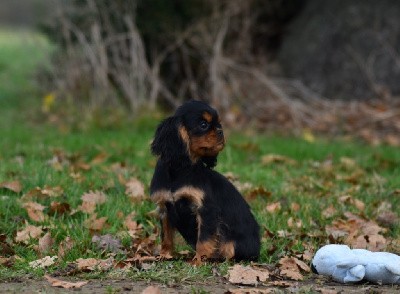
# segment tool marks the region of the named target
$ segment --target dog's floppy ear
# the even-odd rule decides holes
[[[163,160],[170,162],[176,160],[182,160],[183,157],[187,157],[186,151],[186,147],[179,136],[180,117],[173,116],[168,118],[161,122],[156,131],[154,139],[151,145],[151,150],[154,155],[159,156]]]

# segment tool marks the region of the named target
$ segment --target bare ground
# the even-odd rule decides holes
[[[78,289],[65,289],[52,287],[45,279],[36,279],[23,278],[10,281],[0,282],[0,293],[69,293],[73,292],[86,293],[140,293],[147,287],[151,285],[159,287],[162,293],[202,293],[206,292],[213,293],[230,293],[234,290],[242,289],[243,293],[257,293],[256,289],[267,292],[269,289],[271,293],[319,293],[330,294],[339,293],[343,294],[348,293],[393,293],[400,292],[400,285],[374,285],[370,284],[344,285],[322,279],[313,278],[300,282],[287,281],[286,287],[266,286],[260,286],[256,288],[245,286],[241,287],[231,284],[222,278],[203,282],[166,285],[152,282],[138,281],[134,281],[126,279],[118,280],[109,279],[99,280],[94,279],[90,280],[88,284]],[[62,278],[63,280],[76,281],[68,278]],[[249,292],[250,288],[255,292]]]

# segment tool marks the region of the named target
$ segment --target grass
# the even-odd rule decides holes
[[[150,234],[157,225],[157,220],[148,214],[156,207],[148,200],[138,203],[130,202],[115,170],[115,163],[123,167],[119,175],[126,179],[135,177],[144,183],[147,193],[155,162],[149,151],[149,145],[157,124],[163,116],[152,114],[133,120],[125,120],[113,128],[90,127],[85,130],[61,129],[45,123],[37,123],[32,118],[40,114],[40,102],[35,86],[30,77],[38,62],[46,56],[40,48],[25,44],[14,35],[0,30],[0,174],[0,183],[19,180],[24,188],[18,194],[6,189],[0,189],[0,233],[8,236],[16,255],[21,257],[11,269],[0,265],[0,277],[7,278],[32,274],[40,277],[46,270],[32,270],[27,264],[40,257],[35,248],[38,240],[31,240],[27,245],[13,242],[16,233],[24,227],[26,219],[31,224],[40,225],[28,219],[27,211],[21,206],[20,197],[36,187],[61,187],[64,192],[59,198],[34,199],[47,207],[43,212],[48,213],[51,201],[67,202],[73,210],[80,205],[82,195],[91,190],[104,191],[108,197],[105,203],[97,207],[97,217],[107,217],[108,227],[104,227],[98,234],[111,234],[120,236],[124,230],[121,214],[126,215],[132,211],[136,212],[136,221],[143,225],[145,234]],[[257,194],[249,202],[262,228],[263,244],[260,262],[275,264],[283,256],[301,253],[310,248],[316,249],[327,240],[324,227],[348,211],[363,215],[369,219],[375,219],[377,207],[385,200],[397,208],[400,204],[399,197],[393,197],[393,193],[400,188],[400,154],[396,148],[384,146],[374,147],[350,140],[330,140],[319,138],[312,142],[297,138],[228,131],[228,143],[221,155],[216,169],[223,173],[232,173],[238,177],[240,183],[250,183],[252,187],[244,195]],[[90,231],[83,224],[89,215],[79,212],[72,215],[51,215],[43,224],[55,240],[53,248],[56,254],[60,242],[67,236],[77,241],[76,246],[66,255],[65,259],[46,271],[53,272],[80,258],[105,258],[104,253],[92,246]],[[133,269],[127,274],[132,279],[155,280],[166,283],[185,280],[189,282],[212,277],[213,269],[225,274],[230,263],[210,264],[195,268],[183,260],[156,263],[148,270]],[[344,195],[348,195],[365,203],[364,212],[350,203],[342,203],[338,198]],[[49,162],[57,154],[67,158],[67,165],[57,170]],[[282,162],[264,163],[262,157],[269,154],[278,154],[283,156]],[[395,226],[388,230],[386,238],[400,239],[400,228]],[[322,213],[330,204],[337,210],[332,217],[325,217]],[[278,211],[268,212],[265,207],[278,201],[282,208]],[[106,160],[97,164],[91,162],[101,153],[106,155]],[[302,223],[300,227],[291,226],[287,221],[291,218]],[[104,277],[104,273],[89,273],[86,277],[98,278]],[[89,164],[89,169],[73,166],[78,162]],[[256,187],[261,187],[270,193],[254,193]],[[125,236],[122,243],[128,246],[132,241]],[[45,42],[38,36],[35,41],[44,46]],[[284,237],[279,234],[285,230],[290,236]],[[30,98],[29,107],[23,102]],[[268,236],[263,233],[267,230],[272,233]],[[182,244],[179,249],[188,249]],[[123,254],[116,257],[123,260]]]

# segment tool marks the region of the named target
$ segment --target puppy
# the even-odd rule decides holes
[[[260,241],[259,226],[251,212],[249,206],[234,186],[222,175],[212,169],[216,165],[218,153],[224,148],[225,140],[219,117],[216,111],[204,102],[192,100],[184,104],[177,109],[174,115],[163,121],[157,128],[154,139],[151,145],[151,152],[159,157],[151,183],[150,191],[152,200],[159,206],[161,229],[161,250],[160,255],[164,257],[171,257],[173,246],[173,239],[176,229],[196,252],[195,261],[200,262],[205,259],[220,259],[253,260],[258,259],[260,250]]]

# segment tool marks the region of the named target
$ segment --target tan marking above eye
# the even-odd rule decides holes
[[[206,112],[204,112],[203,115],[203,119],[209,123],[213,122],[212,121],[212,115],[210,113]]]

